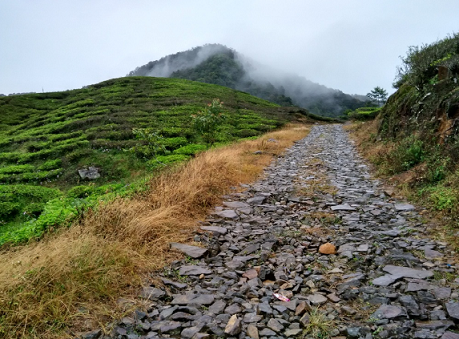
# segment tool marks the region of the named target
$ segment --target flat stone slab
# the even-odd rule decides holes
[[[152,287],[144,287],[140,295],[141,298],[152,300],[152,301],[157,299],[160,298],[166,294],[165,292],[160,289]]]
[[[454,318],[459,320],[459,303],[455,302],[457,303],[445,303],[446,309],[450,317]]]
[[[173,305],[187,305],[191,304],[204,305],[209,305],[213,303],[215,299],[215,297],[211,294],[186,294],[184,295],[179,295],[175,296],[171,303]]]
[[[188,286],[187,284],[183,283],[176,282],[165,278],[161,278],[162,281],[165,285],[169,285],[174,287],[178,289],[182,289]]]
[[[405,311],[401,308],[397,306],[391,305],[382,305],[373,313],[372,317],[376,318],[377,319],[391,319],[396,318],[402,316],[406,316],[406,315]]]
[[[170,243],[171,250],[172,249],[176,249],[190,257],[195,259],[200,258],[206,254],[207,253],[207,249],[195,246],[188,245],[179,243]]]
[[[415,209],[415,206],[412,205],[407,203],[398,203],[400,204],[395,204],[395,206],[394,206],[397,211],[410,211]]]
[[[385,231],[375,232],[378,234],[385,235],[393,237],[395,237],[399,236],[402,232],[400,230],[396,229],[391,229],[393,230]]]
[[[200,226],[201,230],[208,231],[216,233],[223,235],[227,233],[227,228],[223,227],[215,226]]]
[[[450,327],[454,326],[454,322],[450,320],[436,320],[432,321],[415,322],[416,328],[422,328],[432,330],[436,330],[441,329],[445,330],[449,328]]]
[[[313,305],[319,305],[327,302],[328,299],[324,296],[320,294],[315,294],[311,295],[308,295],[307,298],[311,303]]]
[[[398,280],[402,278],[401,277],[392,275],[390,274],[388,274],[377,278],[372,281],[374,285],[379,286],[388,286]]]
[[[233,210],[222,210],[224,211],[216,212],[212,213],[222,218],[233,219],[234,219],[238,218],[238,214]]]
[[[334,211],[355,211],[356,209],[348,204],[343,204],[339,205],[331,206],[331,209]]]
[[[357,251],[354,245],[355,244],[344,244],[338,247],[337,253],[341,253],[350,251],[351,252]]]
[[[199,266],[193,265],[188,265],[180,267],[179,272],[180,275],[196,275],[207,274],[211,274],[212,272],[210,269]]]
[[[424,253],[426,258],[429,259],[433,259],[442,258],[443,256],[443,254],[437,251],[430,249],[425,249]]]
[[[266,199],[266,197],[264,196],[254,196],[254,197],[247,199],[247,203],[249,203],[251,205],[258,205],[263,204],[263,203]]]
[[[424,279],[430,277],[431,277],[435,274],[431,271],[426,271],[414,269],[406,267],[398,266],[388,265],[383,268],[383,271],[387,272],[395,276],[401,277],[404,278],[409,278]]]
[[[414,281],[408,282],[405,292],[414,292],[422,290],[429,290],[433,288],[433,286],[429,283],[425,281],[420,280],[418,281]]]
[[[236,208],[234,209],[242,208],[246,208],[250,207],[250,205],[246,203],[237,201],[233,201],[229,202],[230,201],[226,201],[222,203],[224,204],[223,205],[230,208]]]

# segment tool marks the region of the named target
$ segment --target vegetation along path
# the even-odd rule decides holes
[[[175,262],[162,272],[156,272],[164,285],[146,286],[141,294],[150,304],[147,312],[137,311],[133,316],[122,319],[105,338],[215,338],[219,337],[260,338],[458,338],[456,322],[459,318],[457,268],[445,244],[427,238],[427,227],[415,207],[387,196],[378,181],[371,179],[367,168],[340,125],[315,125],[305,139],[298,142],[266,170],[263,179],[225,197],[225,201],[201,226],[194,240],[202,243],[203,248],[172,243],[171,247],[186,254],[188,259]],[[104,337],[99,330],[83,336],[87,338]]]

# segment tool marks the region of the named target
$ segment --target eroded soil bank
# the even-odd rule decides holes
[[[203,248],[172,244],[173,249],[187,253],[187,258],[153,275],[159,276],[165,286],[145,286],[142,295],[150,305],[147,312],[137,311],[114,326],[110,334],[104,335],[99,330],[86,334],[83,338],[214,338],[223,337],[246,338],[459,338],[457,322],[459,318],[459,293],[456,264],[446,244],[428,238],[426,231],[428,227],[412,205],[396,200],[385,194],[378,181],[371,179],[367,168],[340,125],[315,125],[307,137],[296,144],[267,168],[263,179],[251,185],[244,186],[245,191],[224,196],[225,201],[201,226],[194,240],[201,243]]]

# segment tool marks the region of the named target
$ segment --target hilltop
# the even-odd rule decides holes
[[[166,56],[158,60],[150,62],[130,72],[128,76],[152,76],[180,78],[221,85],[246,92],[256,96],[283,106],[290,106],[294,105],[308,109],[312,113],[325,116],[337,117],[343,114],[348,108],[353,110],[368,104],[363,96],[349,95],[337,90],[328,88],[298,76],[282,73],[259,64],[234,50],[219,44],[207,44],[190,50]]]
[[[410,47],[405,57],[402,58],[403,65],[398,68],[398,75],[393,85],[397,90],[380,110],[374,121],[360,126],[357,132],[363,151],[377,167],[380,173],[399,185],[410,194],[413,200],[420,202],[433,211],[438,212],[450,228],[446,233],[454,235],[449,239],[457,244],[457,238],[455,228],[459,226],[459,166],[459,34],[454,34],[433,43]]]
[[[206,144],[190,129],[191,115],[199,111],[215,98],[222,100],[227,119],[217,137],[217,143],[224,143],[242,138],[253,137],[282,126],[286,122],[298,119],[311,120],[312,115],[302,109],[282,107],[239,91],[220,86],[178,79],[143,77],[129,77],[109,80],[77,90],[61,92],[17,95],[0,98],[0,245],[9,242],[20,242],[33,237],[40,237],[44,231],[57,224],[65,224],[99,201],[140,189],[137,181],[171,164],[186,160],[206,149]],[[162,147],[155,160],[148,154],[149,140],[136,138],[132,128],[147,128],[162,136]],[[92,172],[92,178],[84,177]]]

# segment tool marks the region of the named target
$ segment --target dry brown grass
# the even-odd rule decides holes
[[[270,133],[256,140],[240,142],[230,146],[205,152],[185,165],[165,173],[152,181],[148,193],[129,200],[120,199],[100,207],[97,212],[92,212],[78,224],[54,234],[40,242],[0,253],[0,338],[61,338],[70,337],[76,333],[101,326],[111,319],[115,319],[130,311],[117,301],[121,298],[133,301],[139,288],[150,272],[161,268],[177,257],[177,253],[169,251],[169,241],[189,242],[198,220],[204,217],[208,211],[220,201],[220,196],[229,191],[230,187],[255,180],[274,155],[280,154],[295,141],[307,135],[309,126],[292,125],[282,130]],[[253,155],[256,150],[264,151],[262,155]]]

